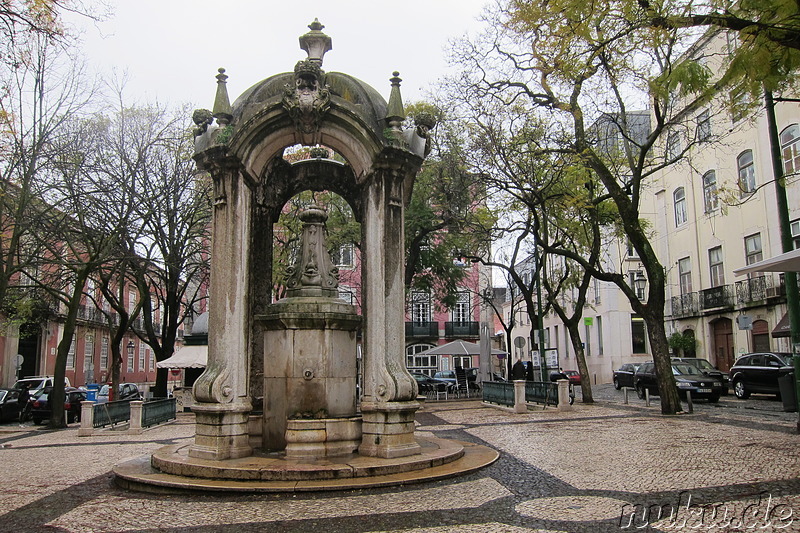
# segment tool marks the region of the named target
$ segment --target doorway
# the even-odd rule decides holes
[[[733,364],[734,356],[734,347],[732,321],[727,318],[720,318],[711,322],[712,340],[713,344],[712,349],[716,359],[715,363],[718,369],[724,371],[728,371]]]

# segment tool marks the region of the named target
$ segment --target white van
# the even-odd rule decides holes
[[[46,387],[52,387],[54,378],[51,376],[33,376],[31,377],[27,377],[19,380],[13,385],[12,389],[21,389],[25,386],[27,386],[30,395],[33,397],[34,393]],[[65,386],[71,386],[69,378],[65,377]]]

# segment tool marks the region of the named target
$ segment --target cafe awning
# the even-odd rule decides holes
[[[772,337],[778,338],[779,337],[791,337],[791,329],[790,324],[789,317],[788,313],[784,313],[783,317],[781,319],[772,331],[771,333]]]
[[[156,364],[157,368],[168,368],[172,369],[191,368],[206,368],[207,360],[208,345],[187,345],[182,347],[169,358]]]
[[[800,248],[789,252],[783,253],[768,259],[763,260],[733,271],[734,275],[742,275],[759,272],[796,272],[800,271]]]

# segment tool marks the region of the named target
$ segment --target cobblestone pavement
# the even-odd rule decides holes
[[[469,475],[448,480],[377,490],[277,495],[203,494],[153,495],[122,491],[113,485],[110,470],[114,463],[147,454],[164,445],[191,442],[194,418],[186,413],[176,422],[133,436],[111,431],[101,436],[77,438],[77,425],[62,431],[15,425],[0,426],[0,462],[3,474],[0,495],[0,532],[115,532],[320,531],[325,533],[387,531],[448,533],[499,532],[711,531],[800,531],[800,435],[796,434],[797,413],[782,413],[781,404],[766,398],[745,403],[730,397],[715,405],[697,401],[694,413],[663,418],[656,398],[650,408],[632,394],[624,405],[622,393],[609,386],[595,387],[596,405],[577,404],[572,412],[537,409],[517,415],[472,401],[429,402],[417,416],[418,432],[480,443],[502,451],[495,464]]]

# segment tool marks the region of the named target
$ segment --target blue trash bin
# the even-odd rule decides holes
[[[100,386],[97,384],[88,384],[87,387],[87,401],[96,402],[97,398],[97,394]]]

